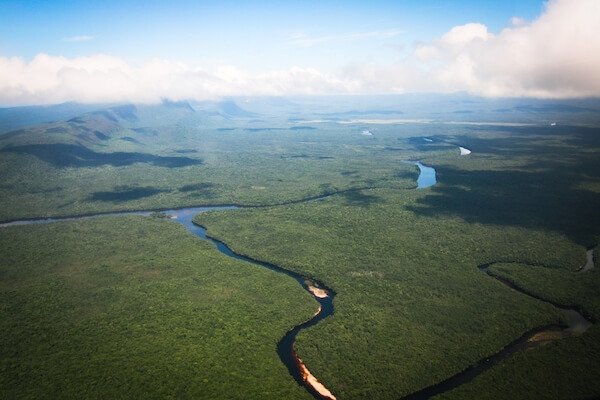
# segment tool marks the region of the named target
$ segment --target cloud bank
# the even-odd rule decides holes
[[[222,66],[210,71],[199,67],[166,60],[153,60],[138,66],[133,66],[118,58],[106,55],[95,55],[70,59],[40,54],[28,62],[18,57],[0,59],[0,104],[42,104],[75,101],[91,103],[96,102],[117,102],[124,101],[152,103],[164,98],[176,100],[189,99],[203,99],[234,95],[261,95],[314,94],[352,92],[355,88],[348,81],[308,68],[293,67],[289,69],[250,75],[232,66]]]
[[[442,92],[466,91],[476,95],[490,96],[558,98],[600,96],[600,0],[554,0],[547,3],[544,11],[535,21],[527,22],[517,17],[513,18],[510,25],[498,33],[491,33],[485,25],[475,22],[454,27],[433,42],[416,44],[410,56],[392,65],[358,65],[348,66],[335,73],[327,73],[311,68],[294,67],[255,74],[249,74],[234,66],[223,66],[208,70],[201,66],[157,59],[138,65],[132,65],[121,59],[103,54],[72,58],[40,54],[28,61],[18,57],[0,57],[0,104],[42,104],[68,101],[91,102],[129,101],[136,102],[155,102],[165,97],[173,99],[202,99],[233,95],[363,94],[369,93]]]
[[[600,16],[600,0],[555,0],[547,3],[545,11],[538,19],[530,23],[518,18],[512,18],[512,26],[506,28],[496,35],[490,33],[485,25],[473,23],[455,27],[434,42],[417,46],[414,53],[414,59],[419,68],[415,73],[422,75],[416,81],[424,87],[423,78],[431,83],[429,87],[444,91],[464,90],[486,96],[573,97],[600,96]]]

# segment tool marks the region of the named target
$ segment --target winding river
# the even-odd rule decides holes
[[[295,338],[300,331],[316,324],[334,313],[333,299],[336,293],[319,282],[307,278],[300,274],[271,263],[258,260],[236,253],[223,242],[209,236],[204,227],[193,223],[193,217],[197,214],[214,211],[239,209],[239,206],[204,206],[162,210],[170,219],[181,224],[192,234],[212,243],[219,252],[229,257],[263,267],[273,271],[287,275],[295,280],[319,303],[319,307],[312,318],[290,329],[279,342],[277,346],[277,352],[281,360],[297,383],[302,386],[317,399],[335,399],[334,395],[311,373],[299,357],[294,348]],[[19,220],[4,223],[0,223],[0,228],[11,226],[55,223],[61,221],[69,221],[91,219],[109,216],[115,216],[134,215],[149,216],[153,211],[131,211],[88,215],[82,216]],[[332,196],[328,194],[318,198],[311,198],[306,201],[312,201]]]
[[[302,386],[317,399],[335,399],[334,395],[311,373],[297,354],[294,348],[295,338],[300,331],[316,324],[334,313],[333,299],[335,295],[334,291],[317,281],[308,279],[302,275],[274,264],[258,260],[236,253],[223,242],[209,236],[204,227],[196,224],[192,221],[194,216],[200,213],[223,210],[231,210],[241,208],[236,206],[209,206],[207,207],[192,207],[177,209],[168,209],[163,212],[173,220],[181,224],[191,233],[215,245],[218,251],[229,257],[263,267],[276,272],[284,274],[294,279],[319,303],[319,307],[312,318],[290,329],[279,342],[277,346],[277,352],[281,360],[297,383]],[[0,228],[4,227],[22,225],[47,224],[62,221],[84,220],[108,216],[138,215],[149,216],[152,211],[134,211],[99,214],[76,217],[72,217],[20,220],[0,224]],[[332,196],[328,194],[322,198]]]
[[[298,384],[303,385],[316,399],[335,399],[332,393],[321,383],[315,378],[298,356],[294,348],[295,338],[301,330],[311,327],[334,313],[333,299],[335,295],[334,291],[319,283],[309,279],[300,274],[271,263],[258,260],[236,253],[224,243],[207,235],[206,229],[192,221],[193,217],[197,214],[210,211],[221,210],[229,210],[239,208],[232,206],[226,207],[203,207],[174,210],[166,210],[165,213],[186,227],[189,232],[205,240],[212,242],[221,253],[232,258],[254,264],[288,276],[294,279],[319,303],[319,307],[314,316],[307,321],[296,326],[287,332],[277,345],[277,352],[281,360]]]
[[[289,330],[277,345],[277,352],[281,360],[297,383],[302,386],[317,399],[336,399],[334,395],[311,373],[295,351],[294,345],[297,334],[301,331],[315,325],[335,312],[333,301],[336,293],[319,281],[311,280],[300,274],[271,263],[258,260],[235,252],[223,242],[209,236],[205,228],[193,222],[193,217],[200,213],[223,210],[233,210],[245,207],[229,205],[231,206],[215,206],[193,207],[163,210],[171,219],[183,225],[190,233],[212,243],[218,251],[229,257],[259,266],[291,277],[318,302],[319,306],[313,317]],[[470,381],[502,360],[519,350],[534,347],[548,341],[575,334],[582,334],[593,323],[579,313],[577,309],[551,303],[563,313],[567,326],[549,326],[538,328],[526,333],[522,337],[507,345],[499,352],[470,366],[460,373],[441,382],[404,397],[402,399],[427,399],[455,388]],[[101,213],[82,216],[29,219],[0,223],[0,228],[9,226],[53,223],[60,221],[82,220],[110,216],[135,215],[149,216],[153,211],[127,211],[123,212]],[[437,183],[435,169],[416,161],[412,161],[419,169],[420,173],[417,182],[417,189],[425,189]],[[493,263],[478,266],[481,271],[512,289],[541,301],[548,302],[521,289],[510,282],[490,273],[489,268]],[[362,188],[341,191],[290,202],[290,204],[324,199],[333,195]],[[587,270],[593,268],[593,257],[590,249],[587,256],[588,263],[581,270]]]
[[[402,398],[401,400],[424,400],[454,389],[459,386],[469,382],[484,372],[488,370],[517,351],[531,349],[555,340],[570,336],[583,334],[595,322],[583,316],[578,309],[557,303],[551,302],[526,291],[513,283],[490,272],[490,267],[498,262],[493,262],[478,266],[479,270],[513,290],[555,307],[563,314],[566,326],[550,325],[535,328],[525,333],[520,337],[507,345],[497,353],[476,362],[461,372],[438,383],[422,389]]]

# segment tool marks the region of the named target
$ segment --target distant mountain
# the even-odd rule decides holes
[[[171,108],[178,108],[193,112],[195,112],[195,111],[189,103],[190,102],[184,101],[172,101],[168,99],[162,99],[162,100],[161,104],[166,107]]]
[[[47,143],[64,143],[90,146],[99,145],[104,145],[113,137],[120,132],[126,130],[121,115],[130,119],[133,117],[126,108],[116,107],[85,113],[65,121],[43,123],[11,131],[0,136],[0,145],[17,145]]]
[[[137,107],[133,105],[122,105],[118,106],[112,107],[102,110],[95,111],[83,114],[74,118],[69,119],[67,122],[79,122],[94,119],[105,119],[118,124],[120,120],[126,120],[124,121],[134,122],[138,120],[137,111]]]
[[[600,109],[594,109],[594,108],[578,106],[569,104],[555,103],[551,103],[547,104],[535,105],[528,104],[513,106],[513,110],[522,112],[533,113],[573,113],[596,112],[600,112]]]
[[[220,101],[206,101],[194,103],[195,108],[204,112],[212,116],[220,116],[227,119],[244,118],[254,118],[258,116],[258,114],[248,111],[240,107],[234,100],[229,99],[225,99]]]
[[[69,102],[53,105],[27,106],[0,108],[0,134],[10,131],[42,123],[57,121],[64,121],[85,113],[106,108],[109,105],[103,104],[84,104]]]
[[[201,116],[197,116],[193,108],[186,102],[178,102],[164,101],[159,104],[143,105],[125,104],[101,108],[81,113],[75,116],[66,113],[70,118],[56,121],[60,114],[53,118],[54,122],[42,122],[0,134],[0,147],[9,146],[48,143],[63,143],[71,145],[80,145],[88,147],[117,148],[125,146],[144,145],[148,140],[155,141],[162,133],[171,134],[179,129],[185,122],[189,125],[196,124]],[[27,107],[35,111],[38,107]],[[20,112],[28,112],[21,107]]]
[[[252,117],[256,117],[256,114],[247,111],[241,108],[232,100],[225,100],[217,103],[217,108],[219,112],[222,116],[235,118],[246,117],[250,118]]]
[[[36,106],[0,108],[0,138],[28,136],[30,141],[56,141],[61,134],[67,142],[74,140],[82,141],[89,145],[113,146],[123,141],[130,146],[149,144],[158,140],[169,143],[183,135],[209,129],[242,128],[251,131],[294,123],[304,126],[311,126],[319,121],[336,122],[348,122],[354,119],[376,120],[397,119],[423,119],[433,122],[448,122],[452,123],[475,122],[511,123],[600,125],[600,99],[578,99],[562,100],[483,98],[461,93],[442,95],[414,94],[379,96],[310,96],[286,98],[270,97],[230,97],[214,101],[187,102],[164,99],[158,104],[90,104],[67,103],[48,106]]]

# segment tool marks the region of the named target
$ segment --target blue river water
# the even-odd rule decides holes
[[[422,189],[430,187],[436,184],[437,182],[436,174],[436,170],[432,167],[427,166],[422,164],[422,163],[417,161],[413,163],[419,168],[420,172],[419,176],[417,180],[417,188]]]

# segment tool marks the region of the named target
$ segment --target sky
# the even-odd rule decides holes
[[[417,92],[444,93],[459,91],[490,97],[531,97],[554,98],[600,96],[600,28],[600,0],[519,0],[495,1],[451,0],[391,1],[185,1],[56,1],[0,0],[0,105],[43,104],[69,101],[92,102],[121,101],[154,102],[166,97],[173,99],[204,99],[235,95],[376,94]]]

